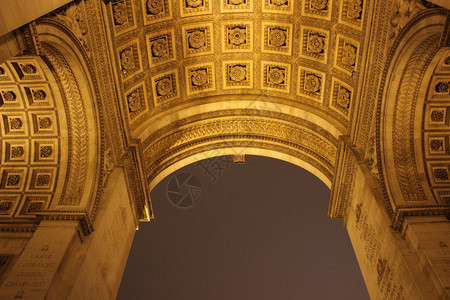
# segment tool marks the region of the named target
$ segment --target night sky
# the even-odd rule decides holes
[[[333,220],[326,216],[330,191],[321,181],[306,171],[287,162],[259,156],[247,156],[246,164],[242,165],[231,164],[229,157],[213,158],[189,165],[168,176],[150,192],[156,219],[141,223],[135,237],[117,299],[194,300],[221,300],[326,299],[369,299],[350,241],[341,220]]]

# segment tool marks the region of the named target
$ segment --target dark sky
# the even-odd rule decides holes
[[[318,179],[306,171],[287,162],[259,156],[248,156],[245,165],[230,164],[228,157],[214,158],[202,161],[203,168],[198,162],[183,168],[168,176],[150,192],[156,219],[141,224],[136,234],[117,299],[192,300],[216,300],[333,299],[369,299],[350,241],[341,220],[333,220],[326,216],[330,190]],[[188,208],[179,208],[170,202],[169,198],[180,206],[192,205],[192,199],[197,203]]]

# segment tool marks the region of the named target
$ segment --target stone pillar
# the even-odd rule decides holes
[[[48,289],[57,271],[69,245],[73,239],[79,239],[77,232],[78,221],[42,221],[36,230],[18,259],[9,275],[0,288],[0,299],[44,299]]]
[[[9,253],[12,257],[9,262],[0,287],[0,299],[115,299],[125,267],[136,229],[137,222],[128,193],[124,172],[122,168],[115,168],[111,174],[106,188],[97,208],[96,218],[94,222],[94,232],[87,236],[83,235],[79,221],[42,220],[33,235],[11,233],[8,240],[2,238],[9,234],[2,234],[0,244],[0,254]]]

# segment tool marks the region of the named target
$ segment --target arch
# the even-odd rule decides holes
[[[419,14],[409,22],[399,34],[391,50],[386,67],[384,80],[389,83],[380,95],[377,116],[377,143],[378,167],[385,198],[386,207],[394,223],[394,227],[398,228],[403,220],[404,216],[417,210],[421,210],[420,214],[437,214],[443,208],[440,203],[436,202],[427,180],[422,148],[421,133],[424,105],[428,81],[437,62],[436,54],[441,47],[441,36],[445,22],[443,11],[438,9],[425,11]]]

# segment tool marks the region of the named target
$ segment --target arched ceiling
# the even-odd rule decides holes
[[[123,93],[122,109],[127,116],[132,134],[136,138],[156,117],[178,105],[197,104],[212,96],[227,95],[238,100],[241,94],[263,96],[271,101],[301,107],[334,122],[343,131],[348,127],[350,114],[355,105],[358,79],[360,74],[365,3],[361,0],[346,0],[342,1],[312,0],[299,1],[285,0],[224,0],[220,1],[202,0],[171,1],[167,0],[118,0],[108,5],[113,48],[116,56],[116,67],[120,75],[120,87]]]

